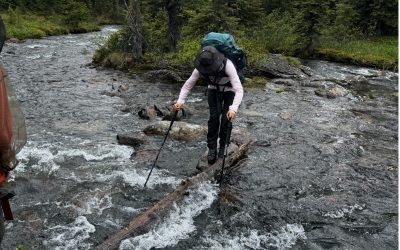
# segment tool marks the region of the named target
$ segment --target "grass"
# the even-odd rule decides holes
[[[288,56],[283,56],[284,59],[294,66],[299,67],[302,65],[299,59],[294,57]]]
[[[266,78],[258,76],[255,76],[250,79],[246,80],[243,86],[247,88],[261,88],[265,87],[268,82]]]
[[[331,60],[346,62],[363,65],[373,66],[385,69],[396,70],[398,69],[398,36],[386,36],[384,37],[378,37],[367,39],[350,41],[348,42],[335,43],[325,44],[321,46],[322,48],[318,49],[317,54],[320,57]]]
[[[46,36],[57,35],[80,32],[85,32],[97,30],[100,28],[96,23],[89,21],[82,22],[75,26],[69,26],[63,22],[64,17],[60,15],[46,16],[34,13],[26,12],[16,10],[4,13],[0,13],[3,19],[6,26],[6,33],[7,39],[14,38],[21,39],[36,38],[40,38]]]

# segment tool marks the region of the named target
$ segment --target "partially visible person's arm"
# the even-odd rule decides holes
[[[174,105],[177,110],[179,110],[185,102],[191,90],[199,79],[200,78],[200,74],[197,69],[194,69],[194,70],[190,76],[182,87],[180,93],[177,103]]]
[[[225,68],[225,72],[229,79],[231,83],[233,91],[234,91],[235,95],[233,102],[233,103],[229,108],[228,114],[228,118],[233,119],[234,119],[237,112],[238,108],[241,103],[243,96],[243,88],[238,75],[235,67],[233,63],[229,60],[227,60],[227,63]],[[231,112],[233,110],[234,114]]]

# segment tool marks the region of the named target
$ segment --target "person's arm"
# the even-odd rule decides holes
[[[228,112],[228,118],[232,119],[235,118],[238,108],[241,103],[243,96],[243,88],[238,75],[235,67],[233,63],[229,60],[227,60],[227,63],[225,68],[225,72],[229,79],[231,83],[233,91],[234,91],[235,95],[232,105],[229,107],[229,111],[233,111],[232,112]],[[231,113],[234,112],[234,114]]]
[[[200,74],[197,69],[194,69],[194,70],[190,76],[182,87],[180,93],[177,103],[174,105],[177,110],[179,110],[185,102],[187,98],[187,97],[192,89],[193,88],[200,77]]]

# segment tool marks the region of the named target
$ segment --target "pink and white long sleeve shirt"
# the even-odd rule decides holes
[[[233,104],[228,108],[237,112],[238,108],[241,103],[243,96],[243,88],[238,75],[235,67],[233,63],[228,59],[227,60],[225,70],[227,77],[223,77],[218,81],[217,85],[222,85],[218,87],[219,91],[233,91],[235,94],[233,102]],[[178,100],[178,103],[184,104],[190,92],[197,82],[201,77],[201,75],[197,69],[194,70],[191,75],[182,87]],[[208,89],[216,89],[217,86],[212,85],[208,85]],[[232,87],[221,86],[229,82],[231,82]],[[211,77],[210,78],[211,80],[215,80]]]

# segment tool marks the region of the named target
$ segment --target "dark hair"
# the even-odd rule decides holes
[[[1,53],[6,37],[6,32],[4,23],[0,15],[0,53]]]

